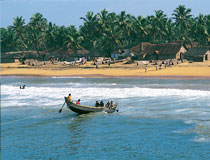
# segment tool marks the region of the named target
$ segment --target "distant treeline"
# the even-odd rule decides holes
[[[88,12],[86,16],[81,18],[84,22],[78,29],[74,26],[59,26],[50,22],[39,13],[34,14],[30,19],[30,21],[27,25],[22,17],[18,17],[14,18],[13,25],[6,28],[1,28],[1,52],[36,50],[40,54],[44,52],[58,52],[62,54],[68,53],[69,50],[73,51],[84,49],[88,50],[103,49],[106,53],[110,53],[121,47],[131,47],[141,42],[160,43],[166,43],[181,40],[185,43],[190,44],[195,42],[199,45],[205,46],[206,45],[210,45],[210,15],[204,15],[200,14],[197,18],[191,15],[191,9],[181,5],[174,10],[171,18],[168,18],[166,14],[161,10],[156,10],[154,15],[145,17],[140,16],[136,17],[123,11],[121,13],[117,14],[113,12],[109,12],[105,9],[98,13]],[[68,20],[71,15],[66,15],[64,19]]]

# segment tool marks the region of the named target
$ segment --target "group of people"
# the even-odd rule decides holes
[[[73,102],[72,99],[71,93],[70,95],[69,93],[68,100],[71,102]],[[78,99],[76,103],[76,104],[80,105],[80,99]]]
[[[97,100],[95,106],[96,107],[104,107],[104,106],[108,108],[114,107],[113,106],[113,101],[110,102],[109,100],[105,106],[103,101],[100,101],[100,104]]]
[[[103,107],[104,106],[104,102],[102,101],[100,101],[100,104],[97,100],[95,106],[96,107]]]
[[[95,107],[104,107],[104,106],[108,108],[110,108],[114,106],[114,105],[113,101],[110,102],[109,100],[106,105],[105,105],[103,101],[100,101],[100,103],[97,101],[96,100]],[[70,95],[69,93],[68,100],[71,102],[73,102],[72,99],[71,93]],[[80,99],[78,99],[76,103],[76,104],[80,105]]]

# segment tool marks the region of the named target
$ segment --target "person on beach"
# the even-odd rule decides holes
[[[80,105],[80,99],[77,99],[79,100],[75,103],[78,105]]]
[[[147,65],[145,65],[145,72],[147,72]]]
[[[155,64],[156,70],[157,72],[158,69],[158,64],[157,63]]]
[[[71,103],[72,102],[72,98],[71,94],[69,94],[68,99]]]
[[[98,62],[96,62],[96,70],[98,67]]]
[[[165,63],[165,70],[167,67],[167,63]]]

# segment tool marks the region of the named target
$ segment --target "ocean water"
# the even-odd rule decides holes
[[[50,160],[84,160],[91,159],[103,160],[112,159],[119,160],[136,159],[153,159],[204,160],[210,159],[210,80],[144,79],[114,78],[82,78],[76,77],[72,78],[64,77],[57,78],[31,77],[1,77],[1,160],[35,160],[39,159]],[[60,115],[58,111],[64,103],[64,96],[66,96],[71,93],[74,101],[81,98],[81,104],[88,105],[94,105],[96,100],[102,100],[106,102],[110,100],[117,102],[119,111],[112,114],[100,113],[94,113],[83,115],[78,115],[65,107]],[[20,90],[19,86],[25,84],[27,89]]]

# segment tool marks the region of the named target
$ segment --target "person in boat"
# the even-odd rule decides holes
[[[108,108],[110,108],[110,103],[109,100],[105,106]]]
[[[100,106],[104,107],[104,102],[102,101],[100,101]]]
[[[114,105],[113,106],[113,101],[111,101],[110,105],[111,109]]]
[[[72,102],[72,98],[71,94],[69,94],[68,99],[71,103]]]
[[[78,99],[79,100],[75,103],[79,105],[80,105],[80,99]]]
[[[99,107],[100,105],[98,101],[96,101],[95,107]]]

